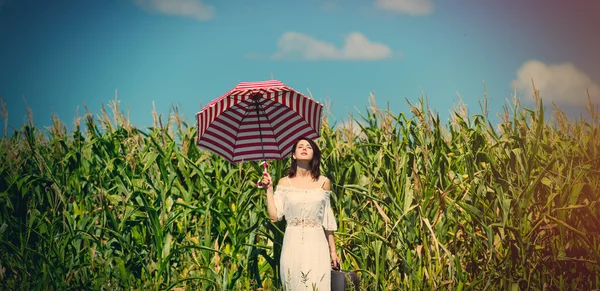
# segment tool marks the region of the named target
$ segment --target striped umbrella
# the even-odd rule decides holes
[[[277,80],[257,82],[241,82],[227,93],[212,101],[196,114],[198,130],[197,145],[210,150],[222,156],[230,162],[239,162],[255,160],[276,160],[283,159],[290,154],[292,145],[302,136],[313,139],[320,137],[322,105],[309,97],[298,92]]]

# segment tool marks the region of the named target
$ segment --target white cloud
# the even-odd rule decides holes
[[[187,17],[202,21],[211,19],[214,17],[215,11],[214,7],[204,4],[202,0],[133,0],[137,5],[148,10],[168,15]]]
[[[432,0],[376,0],[375,4],[378,8],[390,11],[397,13],[412,15],[427,15],[433,13],[435,6]]]
[[[282,35],[278,42],[278,49],[271,57],[275,59],[293,59],[316,60],[378,60],[392,57],[392,52],[390,48],[384,44],[369,41],[363,34],[356,32],[351,33],[346,36],[343,46],[337,49],[334,44],[316,39],[308,35],[296,32],[287,32]]]
[[[553,102],[558,104],[579,105],[583,105],[588,104],[587,89],[592,100],[597,100],[600,95],[600,86],[587,75],[570,63],[554,64],[548,65],[536,60],[529,60],[517,70],[517,76],[516,85],[521,94],[533,100],[533,89],[532,80],[541,97],[546,103]]]

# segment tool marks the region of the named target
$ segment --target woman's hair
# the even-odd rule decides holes
[[[304,137],[299,137],[295,144],[293,145],[292,149],[292,153],[295,152],[297,146],[300,141],[303,140],[307,141],[311,146],[313,150],[313,157],[309,163],[309,166],[312,178],[315,180],[319,179],[320,175],[321,152],[317,144],[312,140],[308,138]],[[292,157],[291,164],[288,173],[289,178],[295,177],[297,169],[297,161]]]

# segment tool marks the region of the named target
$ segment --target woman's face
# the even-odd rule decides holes
[[[294,152],[294,158],[298,160],[304,160],[308,161],[312,160],[313,156],[313,149],[309,142],[305,140],[300,140],[298,143]]]

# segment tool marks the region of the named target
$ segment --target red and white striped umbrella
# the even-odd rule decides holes
[[[313,139],[320,137],[321,118],[323,105],[311,98],[298,92],[277,80],[258,82],[241,82],[227,93],[212,101],[196,114],[198,130],[197,145],[210,150],[222,156],[230,162],[238,162],[256,160],[274,160],[283,159],[290,154],[292,145],[302,136]]]

